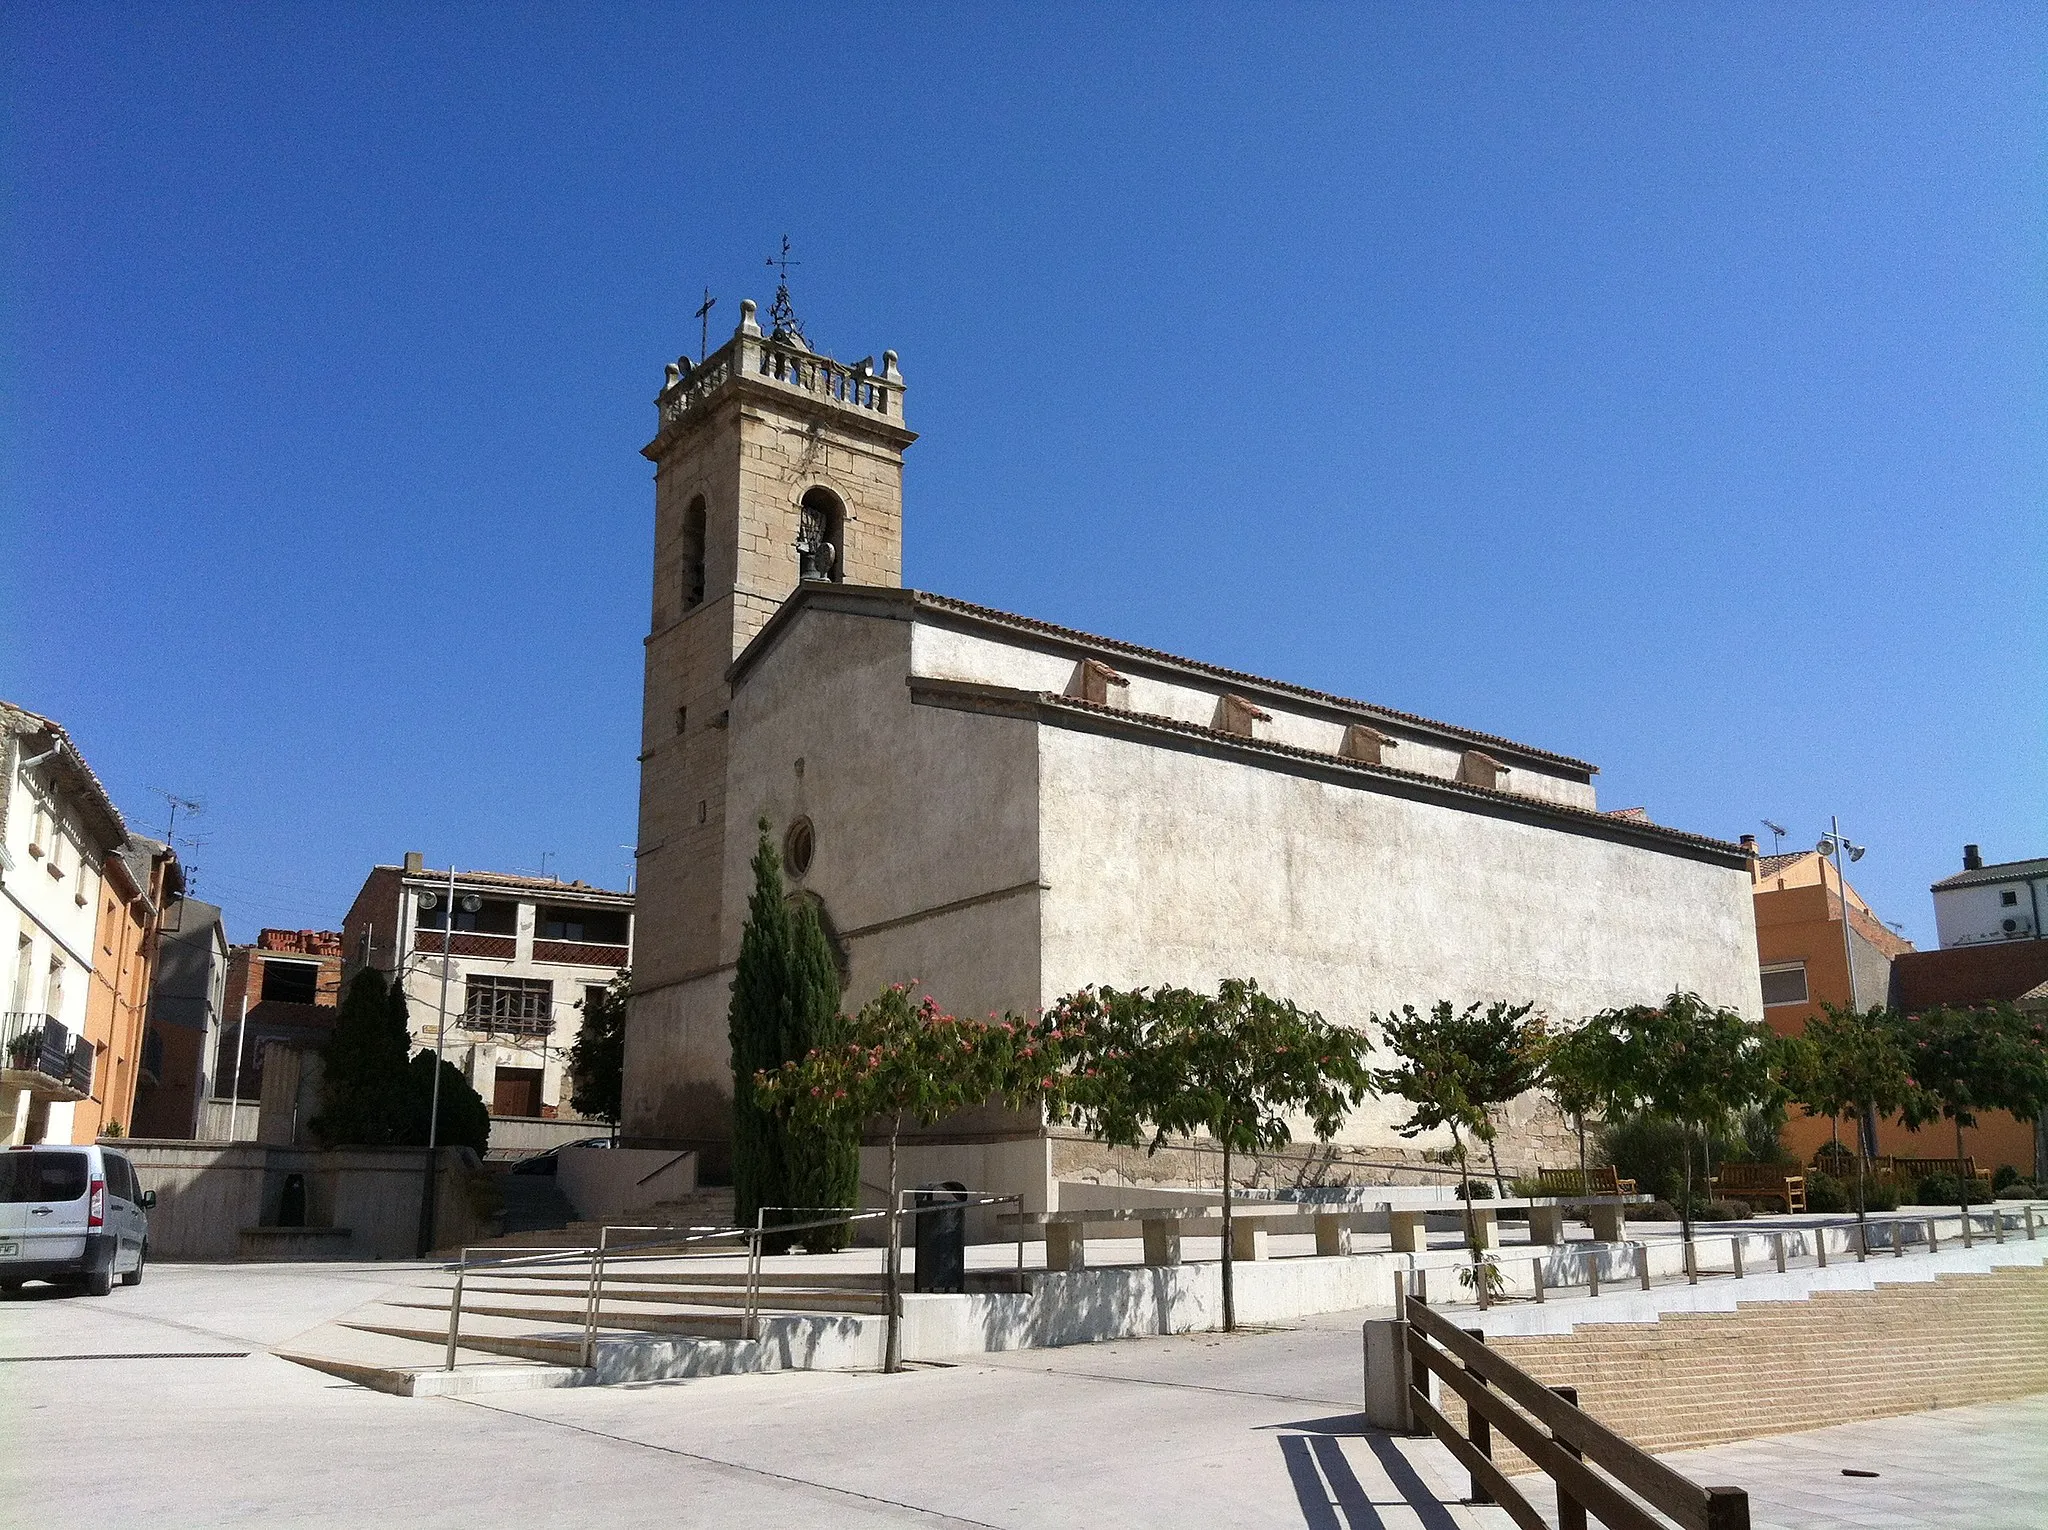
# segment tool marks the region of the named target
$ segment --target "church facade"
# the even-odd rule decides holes
[[[1761,1017],[1748,859],[1739,846],[1598,810],[1591,764],[1505,739],[901,587],[903,384],[894,355],[849,367],[812,353],[796,332],[762,333],[748,304],[734,339],[697,368],[675,367],[657,403],[655,580],[643,723],[638,942],[626,1061],[626,1131],[699,1147],[716,1175],[731,1131],[727,1006],[760,818],[783,848],[791,887],[817,903],[840,952],[850,1006],[892,981],[915,980],[955,1012],[1030,1011],[1086,984],[1208,986],[1235,974],[1351,1025],[1409,1002],[1527,999],[1561,1020],[1686,989]],[[953,1119],[921,1137],[907,1181],[941,1177],[1051,1205],[1060,1180],[1168,1171],[992,1109]],[[1401,1101],[1370,1101],[1338,1139],[1346,1157],[1374,1163],[1413,1159],[1419,1145],[1396,1137]],[[1565,1161],[1555,1122],[1523,1101],[1502,1151],[1508,1162]]]

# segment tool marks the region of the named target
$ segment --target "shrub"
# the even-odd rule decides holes
[[[1959,1176],[1943,1173],[1937,1173],[1920,1178],[1914,1193],[1914,1204],[1935,1206],[1959,1204],[1964,1196]]]
[[[1701,1209],[1702,1219],[1710,1221],[1734,1221],[1751,1219],[1755,1215],[1753,1207],[1749,1203],[1738,1200],[1706,1201]]]
[[[2016,1167],[2010,1164],[2002,1164],[1994,1172],[1992,1183],[1994,1193],[2001,1192],[2021,1178]]]
[[[1625,1220],[1633,1221],[1670,1222],[1679,1221],[1679,1214],[1676,1208],[1667,1201],[1661,1199],[1645,1204],[1629,1204],[1624,1209]]]
[[[1853,1188],[1833,1175],[1816,1169],[1807,1173],[1805,1190],[1807,1210],[1817,1213],[1841,1213],[1853,1210]]]
[[[1510,1194],[1517,1198],[1534,1198],[1541,1197],[1549,1193],[1538,1176],[1521,1176],[1510,1181]]]
[[[1484,1180],[1475,1178],[1459,1183],[1454,1192],[1457,1198],[1466,1200],[1468,1189],[1470,1200],[1486,1200],[1495,1198],[1494,1186]]]
[[[1901,1192],[1898,1183],[1893,1179],[1872,1176],[1865,1180],[1865,1210],[1871,1212],[1888,1212],[1896,1210],[1901,1203]],[[1850,1210],[1854,1205],[1855,1186],[1853,1181],[1847,1183],[1847,1193],[1850,1198]]]
[[[2032,1182],[2016,1179],[1997,1191],[1997,1198],[2003,1200],[2025,1200],[2039,1198],[2041,1194],[2041,1189]]]

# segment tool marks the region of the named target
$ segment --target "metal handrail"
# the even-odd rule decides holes
[[[474,1255],[504,1252],[480,1246],[462,1246],[453,1265],[455,1283],[452,1290],[443,1370],[455,1370],[464,1284],[471,1269],[496,1271],[516,1267],[543,1267],[582,1262],[588,1265],[582,1355],[583,1366],[594,1366],[604,1281],[608,1266],[615,1262],[673,1257],[676,1249],[742,1237],[748,1243],[748,1267],[742,1338],[758,1339],[761,1243],[764,1238],[890,1216],[888,1209],[846,1212],[802,1222],[765,1225],[765,1214],[770,1211],[797,1211],[827,1208],[761,1207],[754,1228],[733,1227],[674,1229],[652,1224],[603,1224],[596,1244],[541,1246],[534,1251],[495,1259],[473,1260]],[[1021,1203],[1021,1195],[944,1202],[930,1207],[897,1207],[898,1218],[979,1205]],[[673,1236],[614,1246],[610,1241],[611,1232],[682,1232],[683,1236]],[[1022,1240],[1018,1244],[1018,1280],[1022,1281]]]

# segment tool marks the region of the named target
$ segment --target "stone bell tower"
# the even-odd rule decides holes
[[[726,834],[755,832],[751,824],[726,824],[728,665],[799,586],[811,580],[894,587],[901,584],[903,452],[917,437],[903,425],[904,386],[894,352],[848,365],[813,352],[789,309],[786,289],[779,292],[765,336],[748,300],[732,339],[698,365],[671,363],[657,402],[659,431],[642,453],[655,464],[655,536],[650,631],[645,644],[634,993],[628,1031],[626,1128],[638,1136],[721,1140],[730,1132],[725,1090],[714,1105],[689,1081],[724,1067],[729,953],[718,949]]]

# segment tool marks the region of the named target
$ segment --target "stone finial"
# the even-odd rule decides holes
[[[757,309],[756,303],[749,298],[741,301],[741,319],[736,333],[740,335],[758,337],[761,332],[755,317]]]
[[[898,369],[898,354],[892,350],[886,350],[883,354],[883,377],[885,381],[901,383],[902,377]]]

